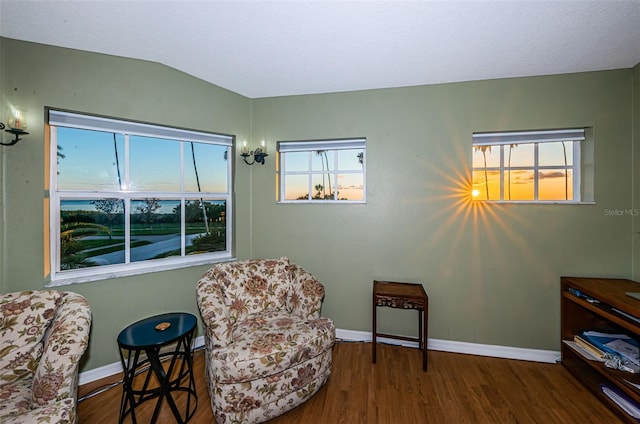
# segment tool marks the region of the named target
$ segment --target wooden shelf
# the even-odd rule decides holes
[[[575,277],[561,277],[561,340],[573,340],[575,335],[585,330],[605,329],[618,333],[623,333],[640,340],[640,322],[626,316],[640,317],[640,302],[624,294],[629,291],[640,291],[640,283],[624,279],[589,278]],[[640,384],[640,375],[605,367],[603,362],[587,359],[566,343],[561,343],[562,364],[586,387],[598,398],[616,412],[626,423],[640,423],[640,421],[630,416],[603,393],[601,386],[605,385],[623,392],[640,406],[640,390],[628,383]],[[577,290],[584,296],[588,296],[590,301],[573,293],[568,289]]]

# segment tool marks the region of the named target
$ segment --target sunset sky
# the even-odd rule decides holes
[[[64,190],[120,190],[117,163],[120,165],[120,176],[122,183],[122,189],[130,191],[149,191],[180,192],[180,174],[181,170],[180,151],[180,144],[169,140],[137,136],[130,136],[130,177],[128,183],[125,179],[125,147],[124,135],[116,134],[118,157],[117,161],[112,133],[74,129],[61,127],[57,129],[59,152],[65,156],[58,159],[58,188]],[[228,147],[212,144],[194,143],[196,162],[202,192],[227,192],[227,166],[225,156]],[[192,158],[191,143],[184,143],[184,192],[198,192],[194,167]]]
[[[351,200],[364,200],[363,165],[359,163],[358,154],[363,153],[363,149],[344,149],[346,150],[327,151],[327,156],[319,155],[314,152],[285,152],[286,170],[285,180],[286,188],[285,200],[294,200],[301,196],[306,196],[308,192],[309,180],[308,176],[309,171],[314,172],[312,176],[312,196],[316,194],[315,185],[324,185],[327,194],[329,194],[329,184],[332,192],[337,189],[339,197]],[[336,187],[333,175],[334,169],[338,170],[337,179],[338,183]],[[329,181],[329,174],[327,170],[331,173],[331,181]],[[295,172],[302,172],[296,175]]]
[[[573,173],[570,168],[565,174],[565,151],[566,153],[566,166],[573,166],[573,142],[564,142],[565,150],[560,141],[552,143],[540,143],[538,151],[539,183],[538,200],[560,200],[573,199]],[[503,146],[504,186],[504,200],[524,201],[534,199],[534,144],[522,144],[511,147],[507,145]],[[473,188],[478,194],[475,198],[479,200],[486,200],[486,182],[488,181],[490,200],[500,200],[500,146],[492,146],[483,153],[480,149],[473,148]],[[486,177],[485,174],[485,155],[486,157]]]

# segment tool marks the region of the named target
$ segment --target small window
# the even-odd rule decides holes
[[[51,285],[80,282],[206,263],[231,258],[231,224],[231,164],[229,160],[233,137],[54,110],[49,110],[48,117],[50,148],[49,181],[49,232]]]
[[[512,202],[532,202],[575,203],[581,201],[580,171],[581,157],[581,142],[585,140],[584,129],[570,129],[564,130],[482,133],[473,133],[473,198],[477,200]]]
[[[337,203],[365,203],[366,140],[362,138],[354,139],[299,141],[278,141],[279,163],[279,201],[290,203],[298,202]]]

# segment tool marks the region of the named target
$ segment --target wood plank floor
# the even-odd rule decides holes
[[[422,371],[420,350],[380,344],[378,348],[378,360],[376,365],[371,364],[371,343],[338,342],[334,348],[332,376],[327,384],[308,402],[282,416],[272,420],[269,424],[328,423],[406,424],[411,423],[496,424],[500,423],[565,424],[582,423],[613,424],[622,422],[596,398],[576,381],[561,365],[502,359],[434,351],[428,352],[429,368],[427,374]],[[117,424],[122,385],[116,386],[79,403],[79,424]],[[214,424],[204,379],[204,353],[200,351],[195,354],[196,383],[198,391],[198,408],[190,424]],[[119,375],[82,386],[79,390],[80,397],[98,388],[119,380]],[[155,400],[136,408],[139,423],[149,422]],[[163,424],[175,422],[168,408],[164,408],[158,421]]]

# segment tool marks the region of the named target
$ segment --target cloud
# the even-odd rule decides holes
[[[565,177],[565,173],[561,171],[552,171],[550,172],[540,172],[539,175],[539,179],[552,178],[558,178]]]
[[[337,188],[339,190],[352,189],[356,189],[361,190],[365,187],[362,185],[343,185],[339,184]]]
[[[528,170],[512,170],[510,174],[511,180],[511,184],[530,184],[533,179],[533,173]],[[507,170],[504,175],[509,175]]]

